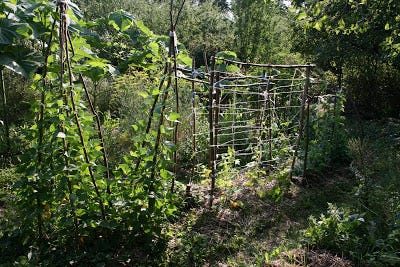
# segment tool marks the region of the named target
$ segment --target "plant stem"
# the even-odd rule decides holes
[[[106,221],[106,217],[105,212],[104,205],[94,174],[91,164],[85,141],[83,136],[83,132],[78,114],[78,111],[76,105],[75,96],[74,98],[75,93],[73,89],[73,79],[72,68],[70,59],[68,51],[68,31],[65,19],[66,15],[66,5],[64,2],[61,7],[61,48],[62,52],[65,48],[65,61],[67,64],[67,68],[69,76],[69,93],[72,106],[72,109],[80,140],[82,148],[84,155],[85,161],[88,165],[88,169],[92,184],[93,184],[95,191],[98,200],[101,213],[102,219]],[[64,59],[62,56],[61,61],[62,66],[64,66]],[[61,87],[63,82],[61,79]]]
[[[7,96],[5,86],[4,75],[3,71],[5,66],[1,66],[0,71],[0,84],[2,99],[3,116],[4,116],[3,120],[5,131],[6,146],[5,155],[8,157],[10,153],[11,148],[10,135],[9,128],[9,124],[8,117],[9,119],[7,100]]]
[[[106,175],[107,181],[111,181],[111,177],[108,158],[106,150],[103,132],[102,130],[100,118],[91,99],[90,98],[86,84],[81,73],[79,75],[83,86],[86,97],[88,100],[89,106],[94,116],[96,121],[97,129],[98,136],[100,140],[102,149],[101,150],[103,158],[103,162],[106,168]],[[111,192],[109,183],[107,183],[107,184],[107,192],[110,196]]]

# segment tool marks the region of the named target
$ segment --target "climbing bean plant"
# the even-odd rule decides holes
[[[109,79],[124,72],[132,67],[123,65],[118,71],[107,59],[99,56],[111,49],[112,43],[103,42],[92,29],[104,26],[124,40],[124,53],[120,60],[142,72],[153,75],[167,55],[168,38],[155,35],[141,22],[135,21],[131,15],[122,11],[111,14],[107,18],[85,23],[78,6],[67,0],[48,2],[30,0],[24,1],[9,1],[2,2],[0,7],[9,14],[18,12],[23,15],[24,24],[31,34],[24,39],[34,44],[27,47],[41,56],[40,71],[30,71],[29,76],[32,80],[32,89],[38,91],[41,97],[32,104],[32,111],[35,115],[35,121],[30,123],[24,133],[29,145],[22,158],[18,170],[22,177],[14,186],[19,232],[22,236],[18,241],[28,249],[39,248],[38,258],[43,255],[40,248],[49,246],[56,249],[42,251],[61,251],[71,248],[75,251],[87,248],[96,241],[107,240],[117,232],[141,240],[149,238],[155,242],[160,235],[162,222],[175,211],[174,201],[177,197],[169,192],[170,182],[174,177],[168,164],[175,149],[173,144],[164,141],[173,134],[172,128],[163,123],[148,128],[142,120],[133,125],[133,146],[128,155],[124,156],[122,161],[110,167],[103,132],[103,122],[108,119],[97,112],[88,83],[92,84],[102,79]],[[170,103],[165,100],[154,108],[153,120],[166,120],[171,126],[179,116],[171,110]],[[161,81],[161,87],[141,88],[140,96],[145,104],[154,102],[166,89]],[[0,255],[7,253],[7,248]]]

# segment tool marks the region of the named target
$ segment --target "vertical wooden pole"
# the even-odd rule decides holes
[[[258,98],[257,109],[259,113],[258,118],[257,126],[259,127],[258,139],[257,142],[257,149],[258,149],[257,153],[259,153],[258,158],[258,164],[261,169],[261,165],[263,157],[262,151],[263,151],[262,142],[263,144],[264,131],[264,127],[265,123],[264,119],[265,117],[266,103],[266,87],[264,86],[260,86],[258,92]],[[265,82],[266,72],[267,71],[263,70],[261,81],[261,82]],[[262,100],[262,108],[260,103]]]
[[[194,160],[192,168],[192,177],[194,176],[195,168],[195,167],[197,163],[197,157],[196,134],[196,121],[197,117],[196,110],[196,101],[195,96],[196,98],[195,89],[195,84],[193,79],[191,82],[191,84],[192,110],[192,121],[193,133],[192,138],[193,152]],[[194,74],[195,68],[195,59],[193,56],[192,63],[192,75]]]
[[[190,189],[192,185],[192,177],[194,177],[194,174],[197,163],[197,159],[196,132],[197,134],[196,125],[196,121],[197,117],[196,110],[196,93],[194,85],[194,80],[192,80],[192,120],[193,132],[192,136],[193,148],[193,158],[192,175],[189,182],[186,186],[186,195],[190,195]],[[194,76],[195,66],[196,66],[194,57],[193,56],[192,63],[192,77],[190,78],[194,78]]]
[[[232,109],[232,123],[231,127],[232,141],[232,146],[235,151],[236,151],[236,140],[235,142],[236,134],[236,128],[235,130],[236,122],[236,116],[237,116],[236,112],[237,96],[236,91],[236,87],[233,91],[233,96],[231,102],[230,109]]]
[[[215,102],[214,111],[214,159],[217,160],[218,150],[218,136],[219,120],[220,106],[221,88],[215,88],[214,97]],[[220,78],[220,73],[218,72],[216,77],[215,82],[219,84]]]
[[[108,182],[107,185],[107,194],[111,194],[110,184],[111,180],[111,175],[108,158],[108,155],[106,150],[104,137],[102,128],[100,118],[90,97],[87,86],[81,73],[80,72],[79,77],[80,79],[91,111],[94,117],[96,123],[98,136],[102,148],[101,149],[103,159],[103,163],[106,169],[106,178]]]
[[[83,131],[79,116],[75,98],[75,95],[73,81],[74,80],[72,72],[71,59],[70,59],[68,43],[68,29],[66,19],[67,7],[66,3],[62,3],[60,6],[61,21],[60,34],[61,34],[60,38],[61,50],[65,53],[63,57],[61,57],[61,64],[62,66],[60,75],[62,78],[62,73],[66,64],[68,74],[69,88],[69,95],[71,102],[72,107],[72,111],[80,140],[84,156],[85,161],[88,165],[88,169],[92,184],[93,184],[94,190],[98,199],[98,202],[101,213],[102,219],[106,221],[106,216],[104,203],[95,177],[93,168],[92,167],[89,154],[87,149],[86,142],[83,136]],[[63,81],[61,78],[61,86],[63,89]],[[70,47],[72,50],[72,46]]]
[[[175,182],[175,178],[177,174],[178,170],[178,152],[177,154],[178,148],[177,150],[178,144],[178,136],[179,122],[175,120],[174,125],[174,143],[175,149],[173,153],[174,169],[174,176],[172,179],[171,188],[171,192],[174,192]],[[175,109],[178,114],[180,109],[179,106],[179,101],[178,86],[176,74],[176,59],[174,59],[174,63],[175,83],[175,88],[176,104]]]
[[[305,113],[305,106],[309,88],[310,84],[310,71],[311,67],[309,64],[306,68],[306,78],[303,92],[302,99],[300,115],[300,120],[298,138],[295,146],[295,150],[293,154],[293,156],[290,173],[290,180],[293,181],[293,175],[294,167],[300,145],[301,140],[303,136],[304,119]]]
[[[174,89],[176,100],[176,111],[179,115],[180,110],[179,97],[178,79],[177,70],[177,45],[178,47],[176,32],[175,33],[176,26],[179,20],[180,14],[185,4],[185,0],[181,4],[181,5],[178,11],[174,23],[172,15],[170,18],[170,24],[171,22],[170,30],[170,34],[173,38],[172,43],[173,41],[173,48],[172,53],[174,80]],[[175,182],[175,178],[177,174],[177,166],[178,168],[177,156],[178,136],[178,129],[179,123],[177,120],[174,124],[174,144],[176,148],[173,153],[174,165],[174,176],[172,179],[171,188],[171,192],[174,192]],[[173,0],[171,0],[171,15],[173,14],[172,10],[173,6]]]
[[[173,38],[172,37],[173,45],[172,57],[173,63],[174,83],[175,101],[175,105],[176,113],[180,113],[179,96],[178,80],[177,71],[177,48],[178,44],[176,43],[177,41],[174,23],[171,27]],[[172,180],[171,188],[171,192],[174,192],[175,181],[175,177],[177,174],[178,163],[177,160],[178,132],[179,121],[175,121],[174,124],[174,144],[176,148],[173,153],[174,167],[174,173],[175,175]]]
[[[42,170],[43,156],[43,147],[44,125],[44,116],[46,103],[45,98],[46,78],[47,74],[48,60],[50,54],[51,48],[51,43],[53,39],[53,31],[55,27],[57,20],[54,20],[52,26],[49,39],[47,43],[47,48],[44,55],[44,59],[42,79],[42,86],[39,115],[36,123],[38,128],[38,140],[37,155],[37,159],[36,166],[38,170]],[[43,209],[39,194],[36,194],[37,217],[38,227],[39,240],[43,239],[42,238],[42,234],[43,228],[42,223],[41,210]],[[35,184],[35,190],[39,191],[38,183]],[[75,232],[76,234],[77,225],[74,220]],[[74,212],[72,211],[73,218],[76,218]],[[56,11],[58,13],[58,6]],[[43,44],[43,48],[45,47]]]
[[[336,144],[336,140],[334,140],[335,136],[335,125],[337,120],[337,116],[338,114],[337,109],[338,91],[341,90],[342,86],[342,78],[343,76],[342,69],[340,66],[338,77],[337,76],[338,82],[338,88],[335,90],[334,95],[333,115],[333,119],[331,131],[330,141],[333,142],[334,146]]]
[[[168,77],[166,89],[165,89],[162,101],[162,105],[160,113],[159,122],[157,128],[157,134],[154,147],[154,153],[152,161],[152,167],[149,182],[148,188],[147,190],[149,195],[153,196],[148,198],[148,202],[149,210],[152,212],[155,206],[156,200],[154,196],[155,185],[155,179],[157,168],[157,162],[160,145],[161,139],[161,129],[164,122],[164,114],[166,107],[166,103],[168,99],[169,95],[169,89],[171,85],[172,81],[172,69],[171,62],[167,62],[168,66]],[[173,34],[174,30],[173,17],[173,5],[174,1],[172,0],[170,2],[170,33],[169,56],[171,56],[172,52],[175,48],[173,47],[174,43],[174,38]],[[172,191],[174,184],[174,180],[172,183],[171,189]]]
[[[5,87],[4,74],[3,72],[4,66],[1,66],[0,71],[0,84],[2,101],[3,115],[3,125],[5,130],[6,148],[6,156],[5,158],[9,156],[11,148],[10,136],[9,129],[9,119],[7,100],[7,96]]]
[[[272,160],[272,113],[271,106],[270,87],[271,83],[270,81],[270,77],[268,80],[266,91],[267,89],[267,107],[268,125],[268,143],[269,149],[268,156],[268,160]]]
[[[209,141],[210,145],[209,150],[209,167],[211,170],[211,185],[209,197],[208,205],[211,209],[213,200],[215,188],[216,171],[215,146],[214,137],[215,133],[214,110],[214,104],[216,91],[215,88],[215,56],[212,59],[212,69],[210,77],[210,81],[209,102]]]
[[[289,97],[288,106],[291,107],[292,107],[292,91],[294,91],[296,89],[295,80],[297,72],[297,70],[298,72],[297,67],[294,71],[291,82],[290,88],[291,94],[290,92]],[[289,119],[290,120],[295,112],[289,112],[287,115]],[[288,136],[289,134],[289,127],[287,127],[286,131],[285,131]]]
[[[305,151],[303,169],[303,177],[306,178],[307,176],[307,163],[308,155],[309,145],[310,119],[310,104],[311,98],[309,97],[307,98],[306,117],[306,126],[305,139],[306,137],[305,144]]]
[[[260,104],[262,100],[264,104],[265,97],[263,97],[265,90],[265,86],[259,86],[258,89],[258,94],[257,109],[258,115],[257,113],[257,118],[256,125],[261,129],[263,121],[263,116],[261,104]],[[266,72],[264,69],[263,72],[260,82],[263,83],[265,82],[265,78]]]

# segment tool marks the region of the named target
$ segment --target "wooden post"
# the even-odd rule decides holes
[[[266,97],[265,93],[266,89],[265,86],[260,86],[258,89],[258,96],[257,109],[259,113],[258,114],[257,125],[259,128],[258,138],[257,143],[257,149],[258,149],[257,153],[259,154],[257,158],[258,160],[258,164],[261,169],[262,166],[262,160],[263,156],[262,154],[263,148],[262,150],[263,135],[264,137],[263,131],[265,123],[264,121],[266,105]],[[263,70],[262,79],[261,77],[261,82],[265,82],[266,72],[267,71]],[[260,103],[262,100],[262,108]]]
[[[215,104],[214,107],[214,160],[217,160],[218,150],[218,132],[219,122],[220,106],[221,88],[215,88],[214,95]],[[220,78],[220,73],[218,71],[215,81],[216,82],[219,84]],[[217,169],[217,163],[215,168]]]
[[[196,137],[196,112],[196,103],[195,96],[196,98],[195,91],[195,84],[194,80],[191,81],[191,85],[192,93],[191,91],[192,103],[192,121],[193,131],[192,140],[194,160],[192,168],[192,178],[194,175],[195,168],[197,161],[197,157],[196,152],[197,154]],[[192,76],[195,70],[195,59],[193,56],[192,63]]]
[[[306,178],[307,176],[307,163],[308,155],[309,143],[310,121],[310,102],[311,98],[309,97],[307,98],[306,117],[306,126],[305,139],[306,137],[305,144],[305,151],[303,169],[303,177]]]
[[[9,115],[8,113],[7,96],[5,86],[4,76],[3,72],[4,66],[1,66],[0,71],[0,84],[2,101],[3,115],[3,123],[5,131],[6,147],[6,157],[8,157],[10,153],[11,149],[10,135],[9,130],[9,123],[8,119]]]
[[[308,92],[310,84],[310,72],[311,66],[309,63],[306,67],[306,78],[303,92],[301,108],[300,119],[299,132],[298,137],[293,155],[293,156],[290,173],[290,180],[293,181],[293,171],[300,144],[303,134],[304,121],[305,111],[306,100],[308,95]]]
[[[208,205],[211,209],[213,200],[215,188],[216,170],[216,162],[215,141],[214,137],[215,133],[214,108],[214,104],[216,92],[214,82],[215,84],[215,59],[213,56],[212,61],[212,69],[210,77],[210,81],[209,102],[209,141],[210,145],[209,150],[209,167],[211,170],[211,185]]]
[[[268,160],[272,160],[272,115],[271,106],[270,87],[270,79],[269,77],[266,91],[267,89],[267,100],[266,98],[267,103],[267,107],[268,125],[268,137],[267,135],[268,141],[269,150],[268,155]]]
[[[172,40],[173,44],[173,50],[172,54],[173,60],[173,65],[174,83],[175,101],[175,105],[176,113],[180,113],[179,96],[178,82],[177,71],[177,53],[176,48],[178,44],[174,42],[176,42],[176,37],[175,28],[173,28],[174,31],[172,32],[173,36]],[[179,122],[175,120],[174,125],[174,144],[176,148],[173,153],[174,167],[174,173],[175,175],[172,180],[171,186],[171,190],[172,194],[174,192],[175,182],[175,177],[177,174],[177,169],[178,165],[177,158],[178,134],[178,130]]]

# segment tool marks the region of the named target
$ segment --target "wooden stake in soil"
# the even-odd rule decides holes
[[[215,123],[214,118],[215,120],[214,107],[216,94],[215,85],[215,59],[213,56],[212,61],[212,71],[210,76],[210,80],[209,103],[209,140],[210,144],[209,149],[209,169],[211,169],[211,185],[208,203],[208,205],[211,209],[212,206],[215,188],[216,172],[216,150],[215,137],[214,139],[215,133]]]
[[[69,95],[71,102],[72,106],[72,110],[80,139],[81,144],[84,155],[85,161],[88,165],[88,169],[95,192],[98,199],[98,202],[101,213],[102,219],[106,220],[105,210],[103,200],[98,187],[93,171],[86,145],[85,140],[84,142],[83,132],[78,114],[78,112],[75,101],[75,93],[73,89],[74,85],[73,84],[74,77],[73,79],[72,68],[71,63],[69,55],[68,40],[68,29],[66,19],[67,21],[67,6],[66,2],[60,2],[60,12],[61,22],[60,33],[61,51],[65,51],[65,55],[61,57],[61,63],[62,65],[61,72],[63,75],[64,69],[64,65],[66,61],[69,78]],[[61,85],[63,88],[63,82],[61,79]]]
[[[37,122],[39,135],[38,136],[37,161],[37,169],[40,170],[42,169],[43,157],[43,148],[44,126],[44,114],[46,102],[45,101],[45,94],[46,82],[48,59],[50,54],[51,44],[53,37],[53,33],[57,20],[54,20],[51,29],[49,39],[47,43],[47,48],[44,55],[44,61],[42,77],[42,90],[41,95],[39,117],[38,115]],[[39,239],[43,238],[42,237],[42,220],[40,212],[43,208],[40,198],[38,193],[36,197],[37,213],[38,229]],[[74,219],[74,223],[75,235],[76,237],[77,223],[74,209],[71,207],[71,214]],[[58,12],[58,8],[57,6],[56,12]],[[39,188],[35,189],[39,192]],[[69,180],[67,177],[67,183]]]
[[[194,175],[195,169],[195,167],[197,163],[197,158],[196,153],[197,155],[196,136],[196,118],[197,120],[196,111],[195,86],[194,79],[191,83],[191,87],[192,91],[191,93],[192,101],[192,122],[193,136],[192,134],[193,155],[194,163],[193,161],[192,171],[191,173],[193,178]],[[193,56],[192,63],[192,77],[195,71],[195,59]]]
[[[309,97],[307,98],[306,115],[306,126],[305,131],[306,129],[305,136],[305,151],[303,169],[303,176],[306,180],[307,176],[307,166],[308,154],[309,144],[310,118],[310,102],[311,98]]]
[[[173,63],[174,85],[175,99],[176,107],[175,105],[176,110],[176,114],[180,112],[179,99],[178,76],[177,78],[177,42],[176,37],[175,26],[172,26],[171,30],[174,30],[169,33],[172,35],[172,41],[173,53],[172,51],[173,59]],[[174,172],[175,176],[172,179],[171,188],[171,192],[174,192],[175,182],[175,177],[177,174],[177,169],[178,165],[177,158],[178,134],[178,130],[179,122],[175,120],[174,125],[174,139],[175,151],[173,152],[174,168]]]
[[[168,67],[168,78],[167,87],[164,92],[162,103],[162,107],[160,113],[160,117],[158,127],[156,140],[154,148],[154,155],[152,161],[152,168],[151,172],[149,185],[148,190],[148,196],[154,196],[155,184],[154,182],[157,169],[157,163],[158,155],[161,139],[161,129],[164,122],[164,114],[166,107],[166,103],[168,99],[169,95],[169,90],[168,90],[171,85],[172,81],[172,72],[171,63],[167,61]],[[175,27],[178,21],[179,15],[185,2],[184,0],[178,12],[178,14],[174,24],[173,15],[173,5],[174,1],[172,0],[170,2],[170,52],[176,49],[175,32]],[[155,204],[155,197],[149,197],[148,202],[149,209],[153,211]],[[172,191],[174,187],[174,178],[171,187]],[[176,56],[176,51],[171,54]],[[175,70],[176,72],[176,66],[174,66]],[[175,78],[177,76],[175,72]],[[177,87],[176,90],[177,93]]]
[[[2,101],[3,115],[3,123],[5,131],[6,146],[5,159],[6,159],[10,156],[11,146],[10,138],[9,125],[8,117],[9,117],[8,113],[7,96],[5,87],[4,74],[3,72],[4,66],[1,66],[0,71],[0,85]]]
[[[293,174],[295,163],[300,145],[301,140],[303,136],[304,119],[305,113],[305,107],[308,94],[308,92],[310,84],[310,79],[311,65],[309,64],[307,65],[306,66],[306,77],[302,98],[301,109],[300,116],[300,120],[298,137],[293,155],[293,157],[291,166],[290,175],[289,176],[291,181],[293,181]]]
[[[268,77],[268,84],[266,88],[266,92],[267,96],[266,98],[267,104],[267,110],[268,130],[268,137],[267,135],[268,141],[268,160],[272,160],[272,111],[271,106],[270,87],[270,80]]]
[[[215,88],[214,98],[215,100],[214,111],[214,158],[215,162],[217,159],[218,151],[218,134],[219,122],[220,106],[221,90],[222,92],[221,85],[219,85],[221,87]],[[218,71],[215,81],[218,84],[220,84],[220,74]],[[216,167],[214,168],[217,169],[217,164],[215,163]]]
[[[95,108],[95,105],[91,99],[89,94],[88,89],[84,80],[83,75],[79,72],[79,77],[81,81],[87,100],[89,104],[90,109],[94,117],[96,122],[98,138],[99,138],[100,142],[102,148],[101,149],[103,160],[104,165],[106,169],[106,178],[109,183],[111,180],[111,175],[109,165],[108,158],[105,145],[104,137],[101,125],[101,121],[99,116]],[[75,55],[74,47],[73,46],[71,37],[68,31],[67,32],[67,37],[72,53],[72,55]],[[107,187],[107,194],[111,194],[110,186],[108,182]],[[112,206],[112,202],[109,202],[109,205]]]
[[[88,89],[81,73],[80,72],[79,76],[87,99],[89,104],[90,109],[95,119],[97,128],[98,137],[100,141],[101,146],[101,150],[103,158],[103,162],[106,169],[106,175],[107,181],[111,183],[111,175],[109,165],[108,158],[106,150],[104,138],[101,123],[100,118],[96,110],[88,92]],[[107,194],[111,195],[110,185],[108,182],[107,186]],[[109,202],[109,203],[111,207],[111,202]]]

